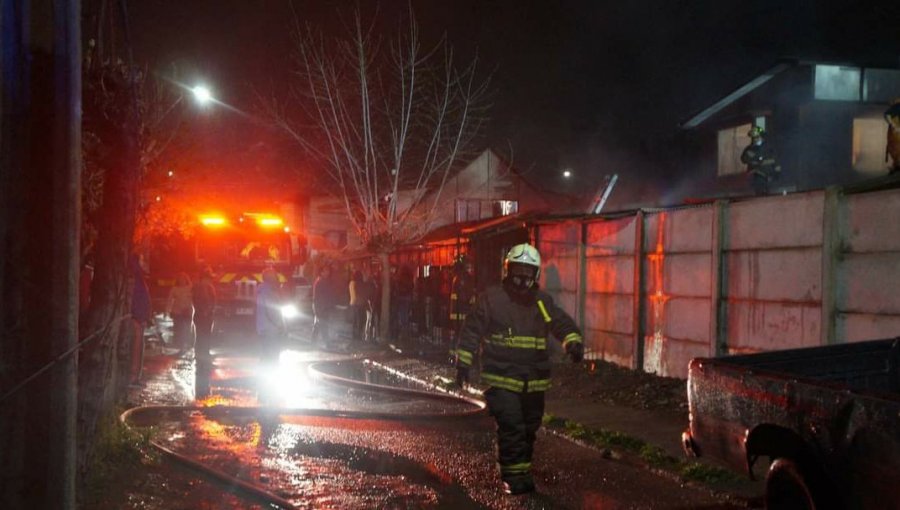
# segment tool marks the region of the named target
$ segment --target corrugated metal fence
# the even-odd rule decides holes
[[[687,364],[692,357],[783,349],[900,336],[900,223],[900,189],[847,195],[835,190],[720,202],[705,206],[638,213],[626,217],[573,219],[538,222],[533,229],[544,263],[541,285],[578,320],[586,334],[588,356],[667,376],[686,378]]]

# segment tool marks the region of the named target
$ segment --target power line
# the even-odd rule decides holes
[[[113,320],[106,326],[90,335],[75,345],[70,349],[59,355],[32,374],[17,384],[0,398],[0,404],[23,388],[58,363],[64,360],[79,350],[82,346],[98,337],[100,334],[105,332],[116,323],[131,317],[131,314],[126,314]]]

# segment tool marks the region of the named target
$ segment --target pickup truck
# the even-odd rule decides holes
[[[688,375],[689,427],[683,434],[682,442],[687,455],[713,458],[753,478],[765,473],[766,509],[900,509],[900,338],[712,358],[695,358],[690,362]],[[769,458],[768,466],[754,466],[760,457]]]

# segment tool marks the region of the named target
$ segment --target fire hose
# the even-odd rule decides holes
[[[280,415],[388,421],[415,421],[441,419],[464,419],[482,414],[485,408],[485,402],[470,396],[448,391],[431,384],[418,382],[425,385],[430,391],[376,384],[329,374],[321,369],[327,363],[315,363],[308,368],[311,375],[328,383],[382,393],[422,399],[469,404],[470,408],[462,411],[443,413],[389,413],[383,412],[296,408],[278,408],[262,406],[197,406],[153,405],[137,407],[125,411],[120,417],[121,423],[130,428],[138,421],[143,423],[152,422],[154,417],[174,412],[183,413],[198,413],[208,417],[234,416],[247,417]],[[263,488],[177,452],[151,439],[149,444],[166,458],[198,471],[242,494],[282,509],[297,509],[293,503]],[[387,368],[369,360],[365,360],[383,371]]]

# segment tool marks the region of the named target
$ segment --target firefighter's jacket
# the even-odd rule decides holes
[[[501,285],[488,289],[478,297],[474,309],[467,317],[463,326],[456,355],[459,365],[470,366],[479,347],[483,342],[481,380],[491,386],[517,392],[531,392],[546,391],[550,386],[550,363],[548,340],[550,333],[562,342],[564,347],[571,342],[582,342],[582,335],[570,316],[557,307],[549,295],[539,290],[535,291],[529,299],[514,301]]]
[[[752,144],[746,147],[743,151],[740,158],[743,163],[747,165],[747,172],[769,180],[774,177],[774,174],[780,172],[780,167],[777,165],[774,152],[770,144],[764,141],[762,144]]]

